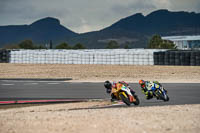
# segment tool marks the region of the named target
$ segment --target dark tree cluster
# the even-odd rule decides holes
[[[154,35],[150,40],[148,46],[148,48],[155,49],[176,49],[175,44],[173,42],[165,40],[162,40],[161,36],[159,35]]]
[[[13,44],[7,45],[3,48],[8,49],[53,49],[53,44],[51,40],[50,43],[45,45],[37,45],[32,42],[32,40],[25,40],[17,44]],[[83,45],[79,43],[75,44],[77,45],[72,46],[66,43],[67,42],[62,42],[64,43],[61,43],[55,46],[55,49],[85,49],[87,48]]]

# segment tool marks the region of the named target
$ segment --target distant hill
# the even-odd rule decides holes
[[[73,32],[61,25],[59,20],[54,18],[48,17],[47,18],[41,19],[29,25],[18,25],[4,26],[0,26],[0,46],[2,45],[14,43],[18,43],[23,40],[28,39],[32,40],[34,43],[41,44],[49,43],[51,39],[54,43],[59,43],[63,41],[66,41],[66,39],[77,36],[78,34]]]
[[[132,48],[145,48],[147,45],[149,39],[155,34],[160,34],[161,36],[178,35],[195,35],[200,34],[200,13],[188,12],[182,12],[184,11],[176,12],[171,12],[167,10],[157,10],[145,16],[139,13],[133,15],[122,19],[108,27],[105,28],[99,31],[96,31],[80,34],[75,33],[64,27],[60,24],[59,20],[52,18],[45,18],[35,22],[30,25],[12,26],[0,26],[0,45],[9,43],[18,42],[21,40],[31,39],[35,42],[42,43],[52,40],[54,44],[64,41],[68,42],[70,44],[82,43],[84,45],[88,48],[105,48],[106,44],[111,40],[114,40],[121,44],[122,48],[126,43]]]
[[[182,12],[171,12],[167,10],[159,10],[149,14],[146,16],[144,16],[140,13],[138,13],[128,17],[122,19],[108,27],[99,31],[81,34],[81,35],[71,40],[72,43],[81,41],[89,46],[94,48],[98,48],[105,47],[106,42],[110,41],[111,40],[115,40],[122,44],[129,44],[130,47],[135,48],[145,48],[147,45],[148,41],[154,34],[158,34],[162,36],[177,35],[195,35],[200,34],[200,13],[196,13],[192,12],[193,13],[186,12],[180,11]]]

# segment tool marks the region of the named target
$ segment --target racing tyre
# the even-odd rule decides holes
[[[166,98],[164,100],[165,102],[170,100],[169,99],[169,98],[166,94]]]
[[[126,98],[121,92],[119,95],[122,100],[126,105],[130,106],[131,104],[127,96]]]
[[[134,102],[133,101],[134,105],[139,105],[140,103],[139,99],[136,94],[135,96],[134,94],[134,98],[137,100]]]
[[[169,101],[169,97],[166,95],[165,96],[160,92],[158,90],[157,95],[160,97],[158,98],[166,102],[167,101]]]
[[[164,100],[165,102],[165,99],[163,95],[160,91],[156,91],[157,98],[161,100]]]

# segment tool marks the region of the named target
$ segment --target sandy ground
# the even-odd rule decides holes
[[[122,133],[126,132],[143,133],[199,133],[200,127],[200,105],[181,105],[169,106],[141,107],[137,107],[109,108],[101,108],[106,102],[86,102],[84,103],[76,103],[60,104],[48,105],[29,107],[20,108],[2,109],[0,111],[0,132],[3,133],[69,133]],[[91,109],[95,107],[98,109]]]
[[[183,83],[181,82],[191,83],[196,82],[200,83],[200,66],[139,66],[117,65],[69,65],[63,64],[59,65],[55,64],[6,64],[0,63],[0,78],[72,78],[73,82],[78,81],[83,81],[95,82],[109,80],[123,80],[129,82],[137,82],[141,79],[148,80],[157,80],[162,83],[166,82],[164,83],[170,82],[168,83],[176,82]]]
[[[91,102],[72,103],[58,104],[21,106],[9,105],[11,106],[0,106],[0,133],[69,133],[103,133],[101,132],[110,133],[128,132],[143,133],[199,133],[200,127],[200,104],[192,105],[155,106],[153,107],[129,107],[101,108],[112,104],[108,101],[98,101],[94,102],[90,101]],[[182,67],[184,66],[131,66],[109,65],[45,65],[37,64],[39,65],[19,64],[0,64],[0,78],[73,78],[72,82],[96,81],[96,82],[108,80],[124,80],[130,82],[138,82],[139,79],[152,80],[157,80],[161,82],[186,82],[191,83],[196,82],[200,83],[200,67],[192,66]]]

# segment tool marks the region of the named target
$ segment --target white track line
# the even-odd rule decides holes
[[[0,84],[6,86],[11,86],[15,84],[13,84]]]
[[[49,84],[53,84],[51,85],[56,84],[61,84],[59,83],[46,83]]]
[[[26,83],[23,85],[37,85],[39,83]]]

